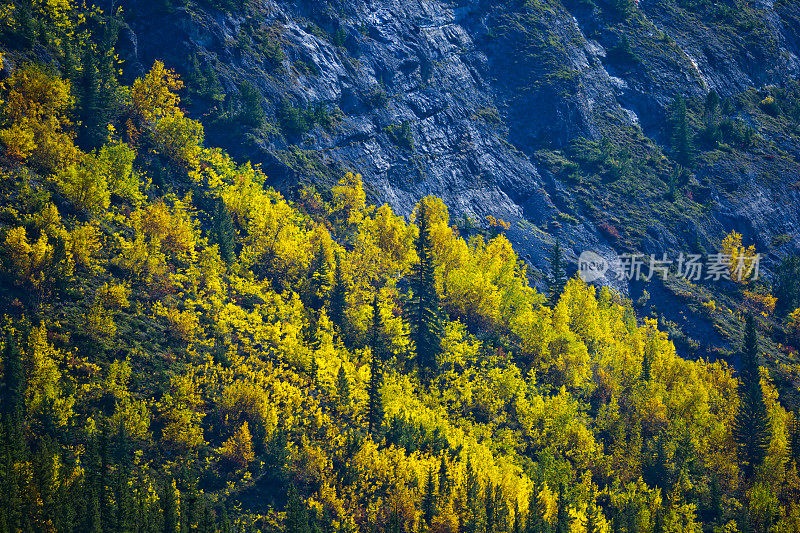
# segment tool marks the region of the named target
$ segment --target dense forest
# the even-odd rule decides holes
[[[499,219],[482,231],[457,229],[441,199],[422,197],[409,221],[385,205],[368,205],[361,175],[346,172],[332,188],[305,186],[290,200],[268,186],[263,170],[204,143],[204,127],[180,106],[188,92],[180,76],[160,62],[127,86],[120,81],[114,31],[119,17],[66,0],[26,0],[0,4],[0,29],[6,54],[0,84],[0,308],[2,315],[0,435],[0,531],[89,532],[570,532],[800,532],[800,425],[761,360],[765,316],[777,312],[795,340],[800,334],[799,260],[786,260],[774,297],[766,294],[763,314],[734,310],[742,331],[737,370],[722,360],[684,360],[654,319],[638,318],[630,301],[612,291],[567,278],[556,246],[548,294],[536,292]],[[726,241],[732,258],[756,252],[733,233]]]

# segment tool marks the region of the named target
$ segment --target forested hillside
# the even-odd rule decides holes
[[[496,218],[485,229],[457,227],[442,199],[421,196],[408,217],[399,216],[387,205],[368,205],[362,175],[344,171],[332,187],[299,185],[290,200],[270,187],[261,166],[233,160],[223,149],[207,146],[203,124],[186,114],[184,80],[159,60],[128,84],[121,80],[113,35],[118,19],[65,0],[2,3],[2,80],[0,84],[0,310],[2,314],[0,492],[0,531],[107,532],[588,532],[800,531],[800,426],[785,393],[791,383],[775,383],[773,369],[781,363],[781,376],[798,374],[792,358],[763,367],[766,328],[779,328],[791,343],[800,330],[800,292],[787,261],[779,300],[789,318],[768,318],[776,301],[765,295],[767,311],[747,316],[745,306],[728,311],[740,331],[736,372],[723,360],[683,360],[656,320],[638,317],[630,300],[608,289],[589,286],[554,267],[546,295],[531,287],[528,269],[504,234],[510,225]],[[735,254],[753,254],[733,234],[725,242]]]

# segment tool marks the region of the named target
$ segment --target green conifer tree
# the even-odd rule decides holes
[[[384,326],[379,304],[378,296],[376,293],[373,303],[373,317],[370,336],[370,341],[372,352],[372,357],[370,367],[370,379],[368,387],[368,430],[370,434],[379,433],[383,422],[384,412],[382,393],[383,378],[382,365],[385,350],[383,338]]]
[[[321,242],[314,256],[314,269],[309,282],[309,287],[308,302],[310,307],[317,312],[325,306],[329,298],[331,290],[331,279],[327,253]]]
[[[520,515],[520,511],[518,503],[516,499],[514,499],[514,520],[512,529],[512,533],[523,533],[523,521]]]
[[[174,478],[166,484],[161,500],[161,506],[163,513],[163,533],[178,533],[180,529],[179,509],[180,503],[180,497]]]
[[[563,292],[567,282],[564,261],[559,239],[557,239],[550,256],[550,274],[548,278],[548,296],[551,304],[555,305]]]
[[[477,474],[472,465],[471,458],[467,460],[466,474],[463,491],[465,504],[461,518],[462,531],[469,533],[478,533],[480,526],[480,516],[479,505],[480,485]]]
[[[21,354],[16,339],[9,333],[6,338],[2,357],[3,369],[3,392],[2,399],[2,419],[6,425],[17,425],[21,423],[24,407],[25,373]]]
[[[586,533],[599,533],[600,529],[599,512],[596,505],[596,501],[594,491],[592,490],[587,506],[586,515],[586,521],[585,525]]]
[[[413,292],[412,309],[412,328],[418,365],[424,381],[432,379],[437,367],[437,360],[442,350],[439,299],[435,283],[435,274],[429,230],[429,218],[428,209],[423,199],[419,204],[418,215],[418,222],[419,234],[416,244],[416,248],[419,261],[414,267],[412,288]]]
[[[566,497],[565,485],[561,482],[559,489],[556,517],[556,528],[555,533],[570,533],[570,526],[572,519],[569,513],[569,504]]]
[[[440,460],[440,464],[438,474],[438,479],[439,501],[444,502],[448,501],[450,497],[450,481],[445,453],[442,453]]]
[[[341,365],[337,375],[336,385],[338,406],[340,414],[342,414],[346,411],[350,404],[350,384],[343,364]]]
[[[346,300],[347,290],[343,276],[341,266],[341,257],[338,251],[335,256],[335,265],[333,285],[331,291],[330,304],[330,320],[341,330],[344,324],[344,316],[347,304]]]
[[[496,505],[495,494],[495,486],[490,482],[488,482],[485,489],[484,500],[484,513],[485,533],[491,533],[496,531],[498,512]]]
[[[296,533],[310,533],[308,514],[305,504],[299,495],[294,485],[291,485],[289,491],[285,522],[285,531]]]
[[[794,461],[796,466],[800,471],[800,411],[795,411],[793,414],[792,419],[790,439],[790,451],[791,457]]]
[[[423,518],[427,526],[430,527],[433,519],[437,511],[436,490],[433,467],[429,467],[422,502],[422,512]]]
[[[239,115],[239,119],[242,124],[251,128],[259,128],[265,123],[266,115],[261,102],[263,98],[256,88],[249,82],[245,82],[239,87],[240,91],[241,110]]]
[[[219,248],[220,255],[227,265],[231,265],[236,259],[236,233],[232,217],[223,200],[219,198],[216,203],[214,215],[212,223],[212,241],[217,244]]]
[[[528,513],[525,533],[549,533],[550,529],[546,517],[547,510],[545,504],[539,496],[540,488],[536,487],[531,491],[528,509]]]
[[[754,472],[755,468],[763,462],[771,439],[771,424],[760,381],[758,340],[755,322],[752,316],[747,316],[741,359],[741,366],[738,389],[740,403],[733,424],[733,435],[738,445],[739,458],[744,474],[748,479]]]
[[[655,515],[653,527],[653,533],[665,533],[663,514],[663,509],[659,508],[656,512]]]
[[[693,149],[688,117],[686,101],[683,96],[677,96],[673,102],[671,109],[670,124],[671,122],[671,140],[673,153],[676,161],[682,165],[687,167],[691,166],[693,159]]]

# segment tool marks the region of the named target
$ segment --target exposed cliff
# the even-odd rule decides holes
[[[547,271],[547,256],[556,236],[560,237],[571,260],[588,248],[612,258],[614,252],[676,253],[680,250],[708,253],[718,250],[721,238],[733,228],[768,256],[765,266],[800,244],[797,233],[800,199],[797,178],[800,139],[793,81],[800,70],[800,8],[793,2],[698,1],[548,0],[522,2],[373,0],[344,2],[268,1],[223,10],[196,4],[167,7],[149,2],[124,2],[127,25],[117,46],[128,76],[140,74],[156,57],[183,72],[195,87],[190,108],[204,119],[211,141],[261,164],[277,187],[287,192],[300,183],[330,185],[345,167],[362,173],[374,199],[386,200],[403,215],[426,193],[441,196],[464,227],[485,227],[488,214],[509,222],[508,235],[531,264],[534,279]],[[695,147],[691,164],[680,174],[671,147],[670,106],[678,95],[687,98],[689,124]],[[256,88],[266,119],[248,119],[255,109],[246,103],[249,88]],[[653,311],[677,320],[678,310],[666,297]],[[731,348],[730,337],[711,338],[711,344]],[[704,105],[712,89],[721,98],[717,105]],[[627,284],[606,280],[626,293]],[[709,286],[712,295],[726,290]]]

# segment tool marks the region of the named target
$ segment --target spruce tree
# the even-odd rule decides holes
[[[445,454],[443,453],[441,456],[438,474],[438,479],[439,501],[442,502],[449,500],[450,494],[450,482]]]
[[[567,282],[563,256],[559,239],[557,239],[550,256],[550,275],[548,279],[548,295],[550,303],[555,305],[563,292]]]
[[[13,11],[15,17],[17,41],[22,49],[31,49],[36,41],[36,22],[34,18],[34,5],[33,0],[21,0],[17,6],[17,9]]]
[[[464,489],[465,505],[463,521],[463,531],[470,533],[476,533],[479,529],[480,521],[479,516],[478,501],[480,490],[480,486],[477,475],[472,465],[471,458],[467,461],[465,482]]]
[[[430,527],[433,519],[437,511],[436,490],[433,467],[429,467],[422,503],[422,510],[423,518],[427,526]]]
[[[569,514],[569,505],[566,497],[564,484],[560,483],[556,517],[556,528],[555,533],[570,533],[570,524],[572,520]]]
[[[528,508],[527,524],[525,529],[526,533],[550,533],[549,525],[546,519],[546,514],[547,510],[545,504],[539,496],[540,489],[537,487],[531,491]]]
[[[514,502],[514,520],[512,529],[512,533],[523,533],[522,531],[523,525],[522,518],[520,515],[520,511],[519,507],[518,502],[515,497]]]
[[[174,479],[171,479],[166,485],[161,500],[161,506],[163,513],[163,533],[175,533],[179,532],[180,522],[178,514],[179,504],[179,493]]]
[[[485,489],[484,499],[485,529],[486,533],[491,533],[495,530],[497,523],[498,511],[496,505],[494,485],[489,481]]]
[[[419,235],[416,244],[416,248],[419,261],[415,266],[413,274],[412,327],[418,365],[424,381],[431,379],[437,367],[437,359],[442,351],[439,299],[435,284],[435,276],[432,245],[430,240],[429,217],[428,209],[424,200],[419,203],[418,216]]]
[[[585,529],[587,533],[599,533],[600,529],[599,516],[599,512],[596,505],[594,491],[592,491],[587,507]]]
[[[777,299],[776,311],[782,314],[789,313],[800,307],[800,254],[793,254],[785,257],[776,271],[774,286],[774,294]]]
[[[220,255],[228,266],[236,260],[236,234],[232,217],[223,200],[217,199],[212,225],[212,241],[218,245]]]
[[[790,451],[791,457],[794,461],[796,466],[800,471],[800,410],[793,413],[791,429],[790,444]]]
[[[689,125],[686,101],[683,96],[677,96],[673,102],[671,109],[670,124],[671,122],[671,134],[672,148],[675,160],[684,166],[691,166],[693,157],[693,150]]]
[[[309,285],[308,302],[310,307],[318,312],[327,303],[331,289],[330,273],[327,253],[322,243],[320,243],[316,252],[314,259],[314,270],[309,281]]]
[[[340,414],[343,414],[350,404],[350,384],[345,370],[343,365],[341,365],[337,375],[336,385],[338,405]]]
[[[263,98],[256,88],[250,82],[246,82],[240,86],[241,110],[239,115],[239,119],[242,124],[251,128],[260,128],[265,121],[266,116],[261,102]]]
[[[733,424],[733,435],[738,445],[739,459],[746,478],[751,477],[756,467],[763,463],[771,438],[771,424],[760,381],[758,340],[755,323],[752,316],[747,316],[741,359],[741,366],[738,389],[740,403]]]
[[[341,255],[337,252],[335,256],[335,265],[333,285],[331,291],[330,304],[330,319],[337,327],[342,328],[344,323],[344,315],[346,307],[346,288],[341,267]]]
[[[643,354],[642,365],[642,372],[641,376],[643,381],[646,383],[650,382],[652,370],[652,359],[656,352],[655,340],[651,337],[648,341]]]
[[[310,533],[308,514],[306,507],[299,495],[294,485],[291,485],[289,491],[285,522],[285,531],[296,533]]]
[[[722,513],[721,490],[717,475],[713,474],[711,481],[709,499],[709,512],[712,523],[718,523]]]
[[[368,429],[370,434],[379,433],[383,422],[384,412],[382,393],[383,378],[382,365],[385,349],[384,347],[383,336],[384,327],[379,305],[378,295],[376,293],[373,303],[373,317],[370,336],[370,341],[372,352],[372,357],[370,367],[370,379],[368,389]]]
[[[3,365],[2,419],[6,425],[18,425],[21,421],[22,413],[24,406],[25,373],[21,354],[16,339],[9,333],[6,338],[2,359]]]
[[[663,511],[660,507],[656,512],[653,527],[653,533],[664,533],[665,529],[664,528]]]

